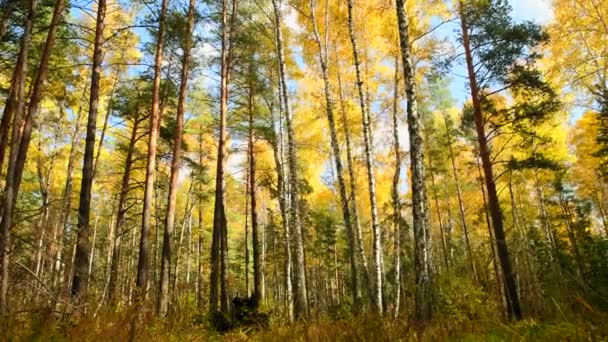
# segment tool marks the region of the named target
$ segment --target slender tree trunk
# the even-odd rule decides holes
[[[198,197],[198,233],[197,266],[197,292],[196,296],[197,300],[197,308],[201,309],[203,304],[202,285],[203,270],[202,269],[202,259],[203,229],[203,190],[202,186],[203,184],[202,179],[199,181],[197,199]],[[201,123],[199,130],[199,170],[203,170],[203,128]],[[199,174],[199,178],[203,176],[202,174]]]
[[[8,97],[5,103],[2,118],[0,122],[0,172],[3,169],[6,149],[9,139],[11,121],[15,115],[15,120],[20,120],[16,123],[13,123],[13,127],[15,126],[20,127],[23,118],[22,113],[24,104],[26,76],[29,50],[31,39],[32,27],[38,3],[38,0],[30,0],[26,2],[27,4],[27,12],[23,29],[19,50],[13,71]],[[20,140],[19,130],[12,135],[16,134]],[[8,7],[5,9],[7,14],[11,12]],[[7,25],[10,17],[6,17]],[[14,1],[15,6],[19,1]]]
[[[293,121],[287,83],[287,78],[283,46],[282,25],[281,13],[277,0],[273,0],[276,36],[280,76],[281,88],[283,94],[284,108],[286,121],[288,148],[289,184],[291,189],[290,198],[291,203],[290,208],[290,229],[294,233],[296,248],[295,274],[297,287],[296,291],[295,310],[296,316],[301,318],[309,316],[306,277],[304,247],[300,218],[299,178],[297,165],[295,135],[293,127]]]
[[[411,53],[411,44],[409,36],[409,25],[404,6],[404,0],[397,0],[396,6],[402,59],[407,100],[407,113],[410,144],[411,174],[414,240],[414,260],[416,283],[414,315],[417,320],[430,320],[432,313],[432,275],[431,240],[429,228],[428,211],[424,170],[423,141],[421,134],[420,121],[417,105],[417,97],[415,85],[415,76]]]
[[[255,311],[263,299],[262,286],[262,269],[260,255],[260,247],[258,223],[257,202],[256,179],[256,161],[255,148],[254,125],[254,118],[255,98],[253,78],[255,76],[254,65],[250,64],[250,79],[248,99],[249,123],[249,171],[249,190],[251,210],[251,221],[253,261],[253,275],[254,287],[253,292],[255,307]],[[248,245],[246,247],[248,252]]]
[[[482,195],[483,205],[483,212],[485,217],[487,229],[488,229],[489,243],[491,254],[491,258],[493,266],[495,278],[497,285],[497,292],[499,297],[501,297],[501,302],[503,310],[501,312],[504,317],[506,311],[506,303],[505,298],[503,295],[503,278],[499,269],[497,257],[496,255],[495,240],[493,231],[489,212],[485,186],[485,183],[479,158],[476,158],[476,162],[478,171],[478,176],[480,188],[480,191]]]
[[[371,219],[373,238],[374,270],[374,281],[375,289],[374,304],[379,315],[381,316],[383,312],[382,275],[382,254],[381,229],[379,221],[376,197],[376,191],[374,165],[372,158],[373,137],[371,133],[370,122],[370,118],[368,114],[366,100],[363,89],[363,82],[360,69],[360,58],[354,30],[353,7],[353,0],[348,0],[348,27],[353,53],[353,58],[356,74],[356,82],[362,116],[365,155],[370,202]]]
[[[116,303],[116,292],[118,281],[118,275],[121,258],[121,250],[123,230],[125,223],[127,209],[126,205],[128,199],[130,179],[134,160],[133,157],[135,150],[135,146],[138,140],[138,136],[139,126],[142,120],[141,118],[137,117],[134,120],[126,156],[124,169],[122,177],[121,186],[118,203],[115,230],[115,236],[113,242],[113,249],[110,275],[108,291],[108,300],[111,306]]]
[[[167,316],[171,296],[169,283],[171,262],[171,256],[172,250],[171,246],[174,227],[179,171],[181,167],[182,137],[184,126],[184,117],[186,97],[186,92],[188,83],[190,63],[191,39],[194,23],[195,0],[190,0],[187,18],[186,33],[183,44],[183,49],[181,77],[179,90],[178,105],[176,116],[175,139],[173,145],[172,157],[167,204],[167,209],[165,219],[165,228],[163,236],[163,243],[158,306],[158,312],[161,317]]]
[[[274,134],[274,141],[272,142],[275,165],[277,176],[277,183],[279,202],[279,207],[281,214],[284,236],[285,259],[284,263],[285,271],[285,300],[288,318],[291,323],[294,319],[294,313],[293,292],[291,280],[292,266],[291,239],[287,200],[286,195],[286,179],[284,169],[284,163],[282,162],[283,148],[282,130],[283,125],[281,120],[283,113],[283,95],[281,83],[278,83],[279,90],[278,95],[279,101],[279,113],[278,134]],[[273,129],[276,124],[273,116],[271,117]]]
[[[450,262],[448,252],[448,248],[446,239],[445,234],[445,229],[437,192],[433,166],[432,158],[428,158],[429,162],[429,173],[431,180],[432,191],[433,199],[435,206],[439,229],[442,246],[443,259],[445,265],[448,278],[450,277]]]
[[[97,232],[99,217],[98,215],[95,219],[93,227],[93,238],[92,240],[88,266],[87,273],[87,278],[90,279],[92,275],[95,256],[96,246]]]
[[[93,178],[97,173],[97,168],[103,147],[108,126],[109,120],[114,104],[114,98],[117,87],[120,81],[120,71],[117,66],[115,73],[115,78],[111,88],[110,95],[104,120],[104,123],[102,128],[99,142],[94,160],[93,169]],[[127,47],[123,45],[123,49],[121,52],[121,60],[124,56],[124,53]]]
[[[0,316],[8,315],[8,301],[10,256],[11,250],[11,216],[7,220],[7,216],[12,215],[12,196],[16,196],[14,181],[14,167],[19,145],[21,123],[23,119],[24,93],[28,54],[31,38],[32,27],[37,5],[37,0],[31,0],[26,3],[28,12],[26,18],[18,56],[11,80],[9,95],[5,104],[3,115],[0,125],[0,172],[2,171],[5,155],[6,146],[8,142],[9,128],[12,122],[11,145],[7,172],[4,193],[4,201],[2,205],[2,215],[0,247],[1,270],[0,275],[1,280],[0,289]]]
[[[461,225],[464,237],[466,251],[472,273],[476,282],[479,283],[479,277],[475,265],[470,239],[466,217],[466,213],[462,196],[462,191],[461,187],[455,159],[455,154],[453,148],[453,142],[447,115],[444,111],[443,115],[446,132],[447,143],[450,159],[452,171],[452,175],[456,185],[457,196],[459,208],[459,213]]]
[[[247,161],[246,181],[245,208],[245,246],[244,250],[245,258],[245,286],[246,296],[249,297],[251,293],[251,290],[249,278],[249,257],[250,259],[249,250],[249,212],[250,190],[250,163],[249,158],[251,157],[249,150],[252,146],[248,142]]]
[[[197,266],[196,289],[196,297],[197,309],[201,310],[203,301],[202,294],[202,255],[201,257],[202,251],[202,243],[203,245],[202,230],[199,225],[199,232],[197,248]]]
[[[393,210],[392,217],[395,241],[394,246],[394,286],[393,317],[397,318],[399,313],[400,303],[401,273],[401,205],[399,195],[399,187],[402,159],[402,153],[400,145],[398,124],[399,94],[399,61],[398,56],[395,56],[395,69],[394,82],[393,105],[392,117],[393,149],[395,157],[395,168],[393,176],[391,191],[392,209]]]
[[[542,186],[540,182],[539,173],[538,169],[535,167],[533,171],[534,173],[534,183],[536,194],[538,198],[539,204],[539,208],[541,215],[541,223],[544,231],[545,237],[551,248],[551,261],[555,266],[559,267],[559,263],[557,259],[559,255],[557,246],[549,218],[548,213],[546,209],[546,202]]]
[[[569,201],[560,190],[559,196],[559,200],[565,219],[568,236],[569,241],[571,245],[575,260],[577,277],[582,285],[583,291],[586,292],[587,288],[585,276],[585,268],[581,251],[579,245],[574,226],[573,216],[571,212]]]
[[[354,169],[354,159],[352,155],[351,140],[351,136],[348,121],[346,117],[346,112],[344,96],[342,88],[341,75],[340,71],[338,69],[337,76],[339,91],[339,95],[341,110],[341,121],[344,131],[347,160],[347,165],[350,182],[350,190],[349,197],[351,200],[353,223],[355,234],[355,240],[359,261],[361,264],[362,268],[361,272],[363,285],[367,290],[367,297],[370,302],[373,302],[373,287],[369,277],[370,274],[366,254],[363,245],[363,240],[361,226],[358,211],[357,192],[356,179]],[[355,296],[361,297],[361,287],[359,287],[359,293],[356,293]]]
[[[507,305],[508,316],[518,320],[522,318],[522,314],[515,279],[515,273],[512,268],[503,225],[502,213],[499,200],[494,177],[490,152],[485,129],[485,122],[479,97],[479,92],[475,72],[474,62],[469,40],[469,29],[467,25],[466,16],[463,8],[464,6],[461,0],[460,5],[461,25],[465,55],[475,117],[475,123],[480,153],[488,197],[488,202],[495,235],[498,254],[504,278],[504,292]]]
[[[157,143],[160,119],[160,91],[161,73],[163,58],[163,49],[168,0],[162,0],[161,10],[159,20],[155,57],[154,77],[152,93],[152,99],[149,130],[148,153],[147,157],[142,220],[142,224],[140,241],[136,283],[138,299],[147,299],[147,293],[149,269],[149,249],[150,231],[152,212],[152,205],[154,194],[155,171],[156,161]]]
[[[228,60],[229,50],[228,1],[222,0],[222,30],[221,61],[220,74],[221,78],[220,91],[220,108],[218,146],[216,176],[215,196],[211,253],[210,294],[210,312],[216,312],[221,307],[222,312],[228,312],[227,303],[224,303],[225,292],[224,275],[225,271],[224,262],[225,262],[224,251],[228,246],[224,246],[224,234],[226,230],[225,199],[225,168],[227,156],[227,143],[226,120],[228,101],[228,91],[229,71]]]
[[[88,281],[88,267],[91,247],[89,243],[90,215],[92,188],[94,154],[99,97],[100,97],[100,89],[101,67],[103,55],[102,46],[104,39],[103,33],[105,25],[106,7],[106,0],[100,0],[98,4],[97,19],[95,34],[95,40],[91,81],[91,89],[89,103],[89,110],[86,135],[80,196],[80,203],[78,213],[78,232],[76,254],[71,293],[72,296],[78,303],[86,299]]]
[[[523,243],[524,250],[523,257],[526,270],[530,285],[529,287],[537,294],[541,294],[536,278],[537,272],[530,258],[533,248],[520,223],[518,217],[520,217],[515,199],[514,191],[515,192],[513,181],[513,176],[512,171],[509,174],[509,182],[508,187],[511,207],[513,226],[518,232]],[[518,290],[522,291],[521,286],[518,286]]]
[[[359,275],[358,266],[356,258],[356,240],[351,220],[351,215],[348,200],[345,181],[343,176],[344,172],[342,162],[341,153],[338,140],[335,120],[334,115],[334,106],[331,95],[330,83],[328,73],[328,65],[327,46],[323,49],[316,20],[314,0],[310,0],[311,18],[314,31],[316,44],[319,51],[318,55],[321,68],[324,85],[324,92],[326,107],[326,112],[330,133],[330,139],[332,151],[336,168],[336,176],[337,176],[341,207],[349,245],[349,255],[351,267],[351,280],[352,292],[355,297],[355,305],[354,309],[357,310],[361,307],[359,292],[360,294],[359,283]],[[325,27],[326,33],[330,28]]]
[[[64,246],[65,235],[69,233],[69,219],[71,210],[72,202],[73,173],[79,148],[81,123],[84,111],[82,105],[80,105],[76,115],[76,121],[75,126],[70,138],[70,150],[68,160],[65,185],[63,194],[60,214],[61,216],[57,232],[56,240],[58,244],[57,248],[57,252],[54,258],[55,260],[53,272],[53,288],[55,289],[57,297],[61,296],[61,292],[67,292],[63,286],[65,282],[63,276],[66,266],[64,260]],[[83,100],[87,96],[88,82],[83,89]]]
[[[260,300],[264,302],[266,306],[268,302],[266,295],[266,271],[267,249],[266,240],[267,220],[264,220],[262,227],[261,237],[260,268]]]
[[[0,224],[0,229],[2,233],[2,243],[0,247],[3,254],[1,268],[2,282],[0,288],[0,315],[8,313],[7,297],[8,293],[8,276],[10,245],[10,229],[12,225],[13,210],[18,193],[32,130],[33,121],[36,116],[42,96],[43,89],[51,53],[55,43],[56,32],[63,13],[65,3],[64,0],[57,0],[54,7],[53,14],[42,53],[31,95],[27,110],[27,115],[21,128],[21,123],[24,101],[18,101],[15,117],[13,121],[13,130],[5,190],[2,220]],[[26,24],[31,32],[31,25],[35,12],[36,0],[29,1],[28,16]],[[24,40],[24,44],[29,44],[29,37]],[[24,76],[19,82],[25,82]],[[24,55],[23,63],[27,59]]]

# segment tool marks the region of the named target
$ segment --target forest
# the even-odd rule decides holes
[[[504,341],[600,341],[608,339],[608,0],[0,0],[0,341],[251,341]]]

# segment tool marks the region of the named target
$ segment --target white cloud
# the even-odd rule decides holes
[[[521,20],[531,20],[541,24],[546,24],[550,22],[553,18],[553,14],[551,5],[550,0],[512,0],[511,5],[513,9],[513,13],[515,18]]]

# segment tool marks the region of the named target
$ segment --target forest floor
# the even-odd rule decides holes
[[[0,323],[0,341],[330,341],[334,342],[339,341],[608,341],[608,316],[602,313],[590,312],[575,314],[563,314],[553,319],[539,320],[528,318],[518,322],[505,323],[498,319],[469,319],[465,317],[437,317],[431,322],[425,325],[416,324],[403,320],[384,320],[371,317],[360,317],[345,319],[319,319],[312,322],[301,322],[294,324],[282,324],[278,322],[272,322],[269,328],[264,329],[252,326],[236,328],[226,333],[220,334],[211,327],[203,315],[192,314],[174,315],[171,320],[161,320],[128,311],[115,313],[99,313],[95,317],[89,316],[78,319],[57,320],[54,315],[14,316]]]

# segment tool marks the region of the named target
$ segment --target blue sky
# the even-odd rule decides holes
[[[509,2],[513,9],[513,18],[517,21],[521,21],[530,20],[542,25],[550,23],[552,19],[552,10],[550,0],[511,0]],[[450,87],[452,91],[452,95],[456,99],[458,106],[461,106],[465,100],[469,97],[467,88],[466,87],[467,81],[465,77],[466,71],[461,63],[456,63],[451,70],[451,74],[452,82]],[[453,38],[455,35],[455,31],[459,31],[458,23],[456,22],[445,26],[438,30],[438,35]]]

